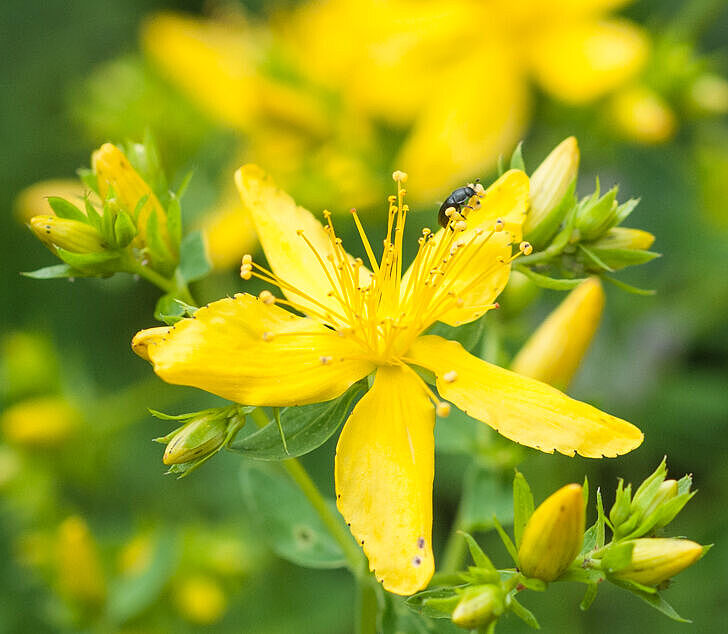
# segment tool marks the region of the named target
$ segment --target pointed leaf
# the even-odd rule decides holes
[[[587,610],[591,605],[596,597],[598,592],[598,586],[596,583],[592,583],[587,586],[585,594],[580,604],[580,609],[583,611]]]
[[[466,541],[472,558],[477,567],[489,571],[496,572],[496,568],[475,540],[469,533],[462,531],[458,531],[459,534],[463,536]]]
[[[56,215],[61,218],[74,220],[85,223],[88,223],[88,217],[80,209],[70,202],[62,198],[54,196],[50,196],[46,199]]]
[[[515,596],[511,595],[508,599],[508,607],[511,612],[529,626],[534,629],[540,629],[540,625],[532,612],[516,600]]]
[[[500,537],[506,549],[514,562],[518,565],[518,553],[516,548],[511,539],[507,534],[495,516],[494,515],[493,520],[494,526]]]
[[[525,266],[516,265],[514,268],[525,275],[539,287],[555,290],[570,290],[576,287],[583,282],[586,278],[568,279],[553,278],[535,272]]]
[[[513,498],[514,518],[513,527],[516,547],[520,547],[522,535],[527,523],[534,511],[534,499],[529,485],[522,473],[516,470],[513,485]]]
[[[63,278],[84,277],[85,273],[73,268],[67,264],[59,264],[38,269],[34,271],[20,273],[22,276],[34,279],[50,279]]]

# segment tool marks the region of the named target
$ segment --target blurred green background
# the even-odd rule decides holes
[[[140,20],[160,8],[202,13],[202,2],[7,0],[0,9],[0,139],[0,209],[0,334],[2,349],[0,405],[5,408],[32,395],[61,394],[82,410],[83,428],[60,445],[45,447],[4,439],[0,448],[0,632],[111,631],[138,632],[199,631],[208,607],[222,606],[203,628],[216,632],[350,632],[353,587],[344,571],[307,570],[282,561],[269,551],[243,503],[239,483],[239,457],[224,453],[181,482],[163,475],[160,446],[149,442],[168,429],[146,413],[147,406],[174,412],[205,407],[212,397],[157,381],[147,365],[130,352],[129,342],[135,331],[152,325],[156,290],[125,275],[106,280],[42,281],[23,278],[18,273],[54,263],[52,257],[17,218],[13,203],[18,191],[42,179],[72,177],[76,168],[87,165],[91,149],[122,134],[140,138],[146,127],[144,106],[135,110],[128,127],[88,115],[95,102],[88,78],[107,61],[137,55]],[[667,454],[671,475],[693,474],[698,494],[675,523],[675,533],[716,546],[702,562],[680,575],[666,596],[695,626],[675,624],[614,587],[604,588],[589,612],[579,613],[580,589],[559,586],[524,600],[547,632],[719,632],[725,629],[728,505],[728,202],[728,124],[725,113],[700,117],[677,107],[679,126],[674,136],[661,144],[643,145],[622,139],[604,120],[598,106],[567,106],[538,92],[533,97],[531,121],[525,132],[524,157],[531,170],[561,138],[574,134],[583,152],[580,185],[588,193],[598,173],[604,187],[620,183],[620,199],[642,197],[630,223],[655,234],[662,258],[625,275],[627,282],[659,291],[652,297],[635,296],[609,286],[607,309],[596,340],[570,393],[635,423],[646,433],[645,445],[626,457],[600,462],[528,453],[522,467],[539,501],[561,484],[584,478],[612,495],[618,475],[637,483]],[[215,180],[236,156],[230,132],[213,125],[190,103],[175,113],[188,137],[161,134],[162,153],[177,183],[186,167],[196,167],[190,194],[192,213],[211,204]],[[655,36],[685,28],[692,50],[718,74],[728,76],[728,3],[650,1],[628,5],[621,12]],[[69,516],[82,517],[99,549],[107,592],[118,618],[109,621],[70,601],[56,563],[58,548],[64,548],[62,524]],[[453,516],[467,457],[437,454],[435,537],[442,541]],[[125,574],[143,554],[157,562],[158,578],[147,579],[142,599],[124,586]],[[538,323],[561,296],[547,291],[514,325],[513,342]],[[225,271],[197,286],[197,296],[207,301],[242,287],[233,274]],[[326,491],[331,491],[333,452],[326,446],[304,459]],[[186,591],[209,597],[199,616],[179,608]],[[253,20],[295,3],[284,1],[245,5]],[[112,102],[127,103],[128,93],[118,77],[107,84]],[[490,533],[482,538],[488,552],[506,562],[501,547]],[[506,618],[497,631],[523,631],[523,624]],[[300,188],[300,201],[317,206],[317,195]],[[434,200],[421,205],[426,223],[437,208]],[[190,578],[200,580],[202,590],[184,586]],[[658,45],[651,65],[661,67]]]

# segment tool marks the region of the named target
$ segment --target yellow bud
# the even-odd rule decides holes
[[[589,346],[599,323],[605,300],[602,285],[598,278],[593,277],[586,280],[570,293],[566,298],[547,318],[532,335],[517,354],[511,366],[514,371],[564,389],[568,386]]]
[[[105,251],[106,246],[101,236],[94,227],[86,223],[75,220],[58,217],[54,215],[38,215],[30,218],[30,228],[41,241],[52,247],[59,247],[74,253],[96,253]]]
[[[670,538],[642,538],[627,543],[633,545],[631,560],[628,565],[615,569],[611,567],[613,559],[608,551],[602,560],[602,567],[611,578],[628,580],[649,586],[656,586],[674,576],[697,561],[705,551],[701,545],[689,540]]]
[[[203,215],[201,225],[208,247],[208,253],[215,271],[228,269],[239,262],[241,253],[251,249],[255,246],[257,239],[252,219],[247,209],[242,205],[238,191],[231,190],[224,195],[221,201]]]
[[[81,517],[73,516],[63,521],[58,530],[56,546],[56,558],[58,586],[61,594],[71,599],[92,603],[100,603],[104,600],[106,593],[106,582],[95,542],[86,523]]]
[[[614,96],[610,105],[611,115],[615,125],[624,136],[633,141],[644,144],[657,144],[667,141],[674,135],[677,125],[676,117],[669,105],[665,102],[661,96],[648,88],[637,86],[620,91]]]
[[[552,223],[550,216],[555,212],[577,176],[580,157],[577,141],[575,137],[569,137],[560,143],[546,158],[533,173],[530,178],[530,209],[524,227],[524,234],[538,244],[542,238],[546,239],[551,236],[540,235],[558,227],[561,218],[554,218]],[[548,230],[541,228],[544,223],[549,224]],[[530,234],[535,233],[535,238]]]
[[[146,243],[146,233],[147,221],[152,213],[156,213],[160,235],[169,246],[169,241],[166,224],[166,214],[160,202],[150,187],[133,167],[122,151],[112,143],[106,143],[92,154],[92,166],[97,178],[99,193],[104,200],[112,188],[117,202],[121,208],[135,218],[138,232],[133,244],[142,248]],[[140,200],[147,195],[146,201],[137,214],[137,206]]]
[[[5,439],[10,443],[18,445],[33,447],[45,447],[57,445],[69,437],[80,422],[80,413],[62,397],[46,396],[26,400],[9,407],[3,414],[0,420]]]
[[[614,227],[596,241],[592,246],[599,249],[630,249],[645,250],[651,247],[655,239],[654,235],[644,230],[621,227]]]
[[[454,624],[462,628],[469,629],[483,628],[496,620],[503,613],[504,607],[503,592],[501,588],[495,585],[471,586],[464,592],[461,599],[452,614],[452,620]]]
[[[223,590],[215,579],[206,575],[194,575],[183,580],[176,589],[175,602],[182,616],[192,623],[199,625],[207,625],[215,623],[221,619],[227,608],[227,600]]]
[[[551,582],[562,575],[577,556],[582,544],[585,525],[585,516],[584,503],[581,484],[570,484],[563,487],[546,499],[534,512],[524,530],[518,554],[520,570],[525,576]]]

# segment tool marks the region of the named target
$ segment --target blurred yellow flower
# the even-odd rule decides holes
[[[185,578],[180,581],[175,592],[174,599],[178,609],[184,618],[197,625],[208,625],[218,622],[223,616],[227,608],[227,599],[223,590],[218,581],[212,577],[201,574],[196,574]]]
[[[14,205],[17,218],[22,222],[28,222],[34,215],[55,214],[47,200],[50,196],[60,197],[82,206],[84,195],[89,191],[78,179],[50,179],[35,183],[21,191],[16,197]],[[99,200],[94,196],[97,202]]]
[[[128,542],[123,547],[119,553],[117,560],[117,564],[121,573],[126,576],[135,576],[140,574],[147,569],[152,561],[156,541],[153,535],[149,532],[144,532],[135,536]]]
[[[81,415],[77,409],[62,397],[50,396],[45,396],[26,400],[7,408],[0,419],[0,423],[4,437],[9,443],[31,447],[45,447],[57,445],[65,440],[71,435],[81,422]]]
[[[560,389],[566,389],[584,357],[598,326],[604,305],[604,292],[598,277],[592,277],[580,284],[548,317],[533,334],[514,358],[511,369],[519,373],[543,381]]]
[[[357,213],[352,214],[371,268],[345,252],[327,211],[325,227],[281,190],[257,167],[247,164],[235,176],[243,202],[251,215],[271,269],[262,268],[246,254],[240,272],[244,280],[255,276],[280,288],[285,299],[263,290],[258,298],[244,294],[214,302],[173,326],[141,331],[131,343],[137,352],[152,363],[157,374],[170,383],[194,386],[250,406],[293,406],[335,399],[364,376],[375,375],[370,389],[355,406],[338,440],[335,464],[337,505],[369,559],[370,567],[387,591],[410,595],[426,586],[434,571],[431,537],[435,414],[446,417],[451,407],[432,391],[415,368],[424,368],[435,376],[438,394],[514,441],[545,451],[592,457],[613,456],[630,451],[642,442],[642,434],[633,425],[572,399],[552,387],[485,362],[465,351],[459,343],[422,332],[438,320],[454,326],[471,322],[495,307],[494,301],[507,283],[513,258],[512,244],[520,242],[528,201],[528,177],[520,170],[510,170],[486,190],[478,184],[468,216],[452,210],[447,227],[436,233],[423,229],[415,261],[405,270],[402,256],[405,221],[409,210],[404,201],[406,173],[394,172],[398,193],[389,198],[388,228],[381,258],[378,262]],[[290,307],[308,316],[300,318],[283,307]],[[528,253],[531,245],[520,243],[519,251]]]
[[[658,144],[669,140],[674,134],[677,127],[677,122],[675,114],[665,100],[657,93],[644,86],[633,86],[620,91],[613,96],[609,107],[615,126],[626,139],[643,144]]]
[[[407,167],[418,198],[431,201],[455,185],[493,167],[498,156],[510,150],[524,132],[528,119],[530,78],[555,98],[579,105],[604,96],[633,78],[644,65],[649,47],[645,33],[632,23],[607,15],[626,1],[587,0],[556,3],[540,0],[522,2],[458,0],[416,2],[412,0],[331,0],[304,4],[267,24],[252,24],[239,17],[200,19],[167,13],[152,16],[142,31],[142,47],[162,72],[208,114],[253,139],[246,158],[267,165],[290,187],[289,173],[254,150],[263,146],[275,149],[274,129],[302,137],[308,152],[339,145],[352,127],[346,120],[384,121],[407,132],[389,160]],[[349,151],[367,172],[371,151],[381,164],[382,157],[368,144]]]
[[[106,595],[106,581],[95,541],[85,521],[80,516],[71,516],[62,522],[58,529],[56,547],[56,571],[58,587],[62,595],[70,599],[86,603],[99,603],[103,601]]]

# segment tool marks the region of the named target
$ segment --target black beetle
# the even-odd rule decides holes
[[[477,194],[473,185],[467,185],[454,190],[446,199],[442,204],[439,210],[438,217],[438,224],[444,228],[448,227],[449,219],[446,213],[447,209],[454,208],[457,213],[461,211],[462,207],[467,205],[468,201]],[[479,178],[475,182],[479,182]]]

